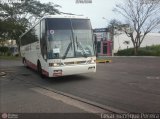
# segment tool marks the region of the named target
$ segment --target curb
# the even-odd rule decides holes
[[[112,60],[100,59],[98,59],[97,61],[96,59],[96,63],[111,63],[112,61]]]

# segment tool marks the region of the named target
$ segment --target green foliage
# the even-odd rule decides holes
[[[130,56],[134,55],[134,49],[132,48],[128,48],[130,49],[121,50],[116,53],[116,55],[121,56]]]
[[[9,60],[21,60],[21,57],[17,56],[1,56],[0,54],[0,59]]]
[[[5,55],[9,50],[9,48],[5,46],[1,47],[0,48],[0,53],[1,55]]]
[[[0,38],[3,39],[18,39],[19,35],[23,32],[25,31],[25,27],[11,19],[5,19],[7,20],[0,21],[1,26],[0,33],[1,33]]]
[[[154,46],[149,46],[141,48],[139,48],[137,56],[160,56],[160,45],[152,45]],[[128,48],[130,49],[121,50],[116,53],[116,55],[121,56],[134,56],[134,49],[132,48]]]
[[[13,54],[11,52],[7,52],[7,56],[11,56]]]
[[[51,3],[46,3],[43,4],[36,0],[23,0],[25,1],[21,3],[17,3],[5,4],[0,3],[0,43],[3,43],[5,40],[12,39],[16,40],[18,44],[18,42],[19,36],[28,28],[36,21],[42,17],[47,14],[58,14],[60,13],[57,8],[61,6]]]
[[[15,57],[19,57],[19,54],[16,54]]]

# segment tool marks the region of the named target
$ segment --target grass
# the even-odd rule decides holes
[[[138,56],[160,56],[160,45],[155,45],[151,46],[148,46],[140,48],[139,48],[138,52]],[[116,53],[117,56],[134,56],[134,49],[132,48],[127,49],[121,50]]]
[[[0,55],[0,59],[7,60],[20,60],[21,58],[22,57],[10,56],[4,56]]]

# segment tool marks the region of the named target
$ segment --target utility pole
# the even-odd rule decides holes
[[[114,26],[115,28],[114,24],[112,24],[111,31],[111,36],[112,46],[111,50],[112,48],[112,56],[114,56]]]

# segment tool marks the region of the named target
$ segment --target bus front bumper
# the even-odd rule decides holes
[[[55,67],[49,67],[48,73],[49,77],[57,77],[62,76],[73,75],[85,73],[96,72],[96,64],[88,64],[86,65],[73,65],[69,66]]]

